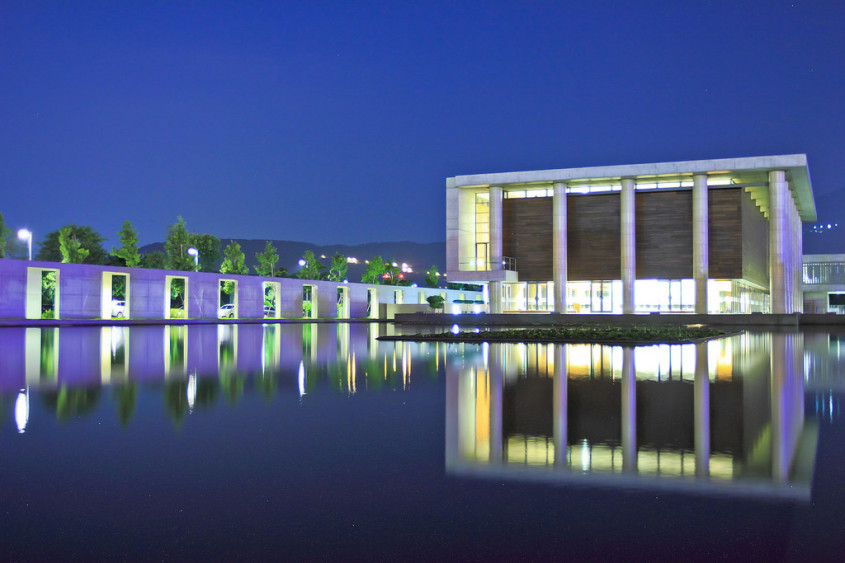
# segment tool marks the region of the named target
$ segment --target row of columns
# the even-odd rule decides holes
[[[769,248],[771,313],[789,313],[802,311],[801,258],[802,252],[801,219],[787,183],[784,170],[769,171],[769,197],[770,203]],[[695,313],[705,315],[708,311],[709,247],[709,211],[707,174],[694,174],[692,191],[693,277],[695,285]],[[622,306],[623,314],[633,314],[636,310],[635,290],[636,272],[636,187],[634,178],[621,178],[620,206]],[[567,270],[567,183],[555,181],[553,188],[553,271],[555,313],[567,313],[566,283],[568,279]],[[492,186],[490,190],[490,252],[493,270],[502,269],[502,186]],[[489,285],[491,313],[503,313],[502,282],[493,280]]]

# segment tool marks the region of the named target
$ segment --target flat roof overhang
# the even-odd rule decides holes
[[[766,173],[772,170],[784,170],[790,183],[802,221],[811,222],[817,219],[806,155],[801,154],[751,157],[604,166],[481,174],[456,176],[447,179],[447,188],[483,188],[494,186],[551,184],[557,182],[579,184],[603,181],[612,182],[627,178],[647,180],[690,177],[694,174],[727,175],[739,176]]]

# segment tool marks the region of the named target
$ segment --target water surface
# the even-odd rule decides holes
[[[377,335],[400,329],[380,324],[285,324],[98,328],[0,329],[0,464],[3,552],[6,559],[91,558],[219,559],[224,558],[572,558],[576,557],[793,559],[841,554],[845,489],[845,426],[839,410],[843,383],[838,333],[749,333],[704,344],[626,348],[601,345],[454,344],[378,342]]]

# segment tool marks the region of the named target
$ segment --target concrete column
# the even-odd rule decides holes
[[[804,312],[803,305],[803,228],[802,221],[799,214],[797,233],[796,231],[797,239],[797,247],[799,251],[797,259],[798,274],[797,287],[799,288],[798,307],[796,311],[802,313]]]
[[[447,271],[457,271],[463,269],[475,269],[474,265],[470,268],[470,262],[475,258],[475,193],[470,190],[453,187],[447,189],[446,197],[447,205],[447,228],[446,232],[447,242]]]
[[[621,199],[621,277],[623,288],[623,314],[631,314],[635,312],[635,294],[634,287],[636,276],[636,238],[635,229],[636,225],[635,208],[635,187],[634,180],[630,178],[622,178]]]
[[[567,309],[566,297],[567,269],[567,215],[566,184],[558,182],[553,185],[553,272],[555,313],[566,313]]]
[[[707,342],[700,342],[695,345],[696,353],[696,359],[694,381],[694,436],[695,458],[695,473],[697,477],[709,478],[709,466],[711,445],[710,434],[710,406],[709,383],[709,372]]]
[[[490,314],[498,314],[503,313],[503,305],[502,282],[496,281],[492,281],[488,283],[488,295],[490,307]]]
[[[566,365],[566,344],[559,343],[554,345],[554,389],[553,406],[554,460],[555,466],[564,467],[568,466],[568,383]]]
[[[709,276],[709,226],[707,174],[695,174],[693,178],[692,207],[693,215],[693,276],[695,283],[695,314],[707,314],[707,284]]]
[[[636,410],[636,383],[634,353],[634,347],[626,346],[623,350],[623,361],[621,377],[621,411],[621,423],[623,466],[623,473],[637,473]]]
[[[788,253],[787,242],[789,237],[788,214],[787,208],[788,186],[785,177],[785,172],[781,170],[773,170],[768,173],[769,185],[769,254],[770,276],[770,296],[772,313],[781,314],[790,312],[788,297]]]
[[[791,232],[792,236],[792,242],[794,250],[793,255],[793,312],[803,312],[803,274],[802,255],[803,251],[802,244],[802,221],[797,206],[797,202],[793,201],[791,207],[793,219]]]
[[[489,260],[488,269],[493,270],[502,270],[502,263],[503,248],[502,239],[502,204],[503,196],[502,188],[498,186],[491,186],[489,190],[489,235],[490,239],[489,248]]]

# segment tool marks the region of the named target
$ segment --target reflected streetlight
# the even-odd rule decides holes
[[[191,256],[194,258],[195,266],[195,270],[199,271],[198,270],[198,254],[199,254],[197,249],[193,247],[189,247],[186,252]]]
[[[22,228],[18,230],[17,235],[19,240],[26,240],[28,247],[28,260],[31,261],[32,259],[32,233],[29,229]]]
[[[28,387],[25,389],[21,389],[15,403],[15,415],[16,425],[19,433],[24,433],[28,422],[30,409],[29,406]]]

